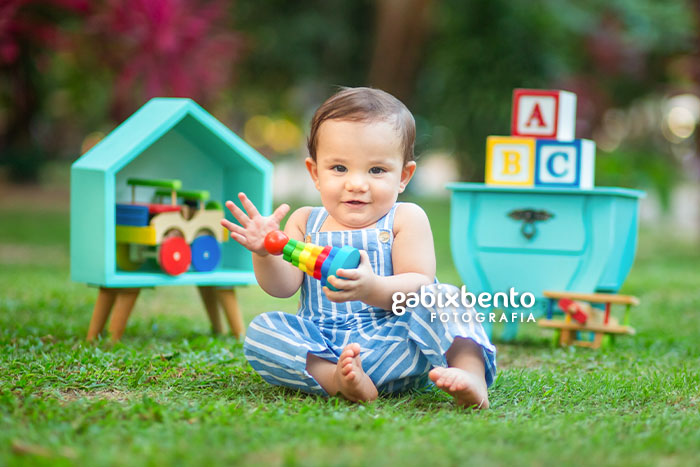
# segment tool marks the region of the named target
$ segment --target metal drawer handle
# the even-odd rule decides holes
[[[525,209],[519,209],[511,211],[507,215],[511,218],[517,221],[523,221],[523,223],[520,230],[522,235],[527,239],[530,240],[537,234],[537,230],[535,222],[544,221],[554,217],[554,214],[544,210],[537,210],[529,208]]]

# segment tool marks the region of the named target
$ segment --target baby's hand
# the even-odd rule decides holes
[[[334,292],[327,287],[323,287],[323,290],[329,300],[333,302],[343,302],[355,300],[363,301],[371,292],[377,276],[373,272],[367,252],[364,250],[360,250],[360,263],[356,269],[338,269],[336,273],[338,277],[332,276],[328,276],[328,282],[339,290]]]
[[[269,255],[264,247],[264,238],[270,232],[276,230],[280,230],[280,223],[288,212],[290,208],[287,204],[283,204],[278,207],[270,217],[263,217],[244,193],[239,193],[238,196],[247,213],[240,209],[230,200],[226,202],[226,206],[235,218],[241,224],[240,226],[226,219],[221,219],[221,224],[231,232],[231,237],[250,251],[262,256]]]

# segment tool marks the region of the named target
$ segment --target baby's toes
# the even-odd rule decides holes
[[[456,379],[456,375],[455,377],[454,373],[451,373],[446,376],[444,384],[445,387],[451,387],[454,383]]]
[[[437,384],[444,372],[444,368],[442,367],[434,367],[429,373],[429,377],[432,382],[433,380],[433,383]]]
[[[451,391],[461,391],[467,388],[467,384],[462,380],[460,379],[456,379],[451,383],[450,390]]]

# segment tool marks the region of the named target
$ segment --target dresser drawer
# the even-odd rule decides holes
[[[586,242],[586,226],[585,217],[586,198],[581,196],[545,194],[482,193],[476,196],[473,215],[478,220],[472,224],[475,231],[475,246],[480,249],[529,250],[540,250],[570,252],[582,252]]]

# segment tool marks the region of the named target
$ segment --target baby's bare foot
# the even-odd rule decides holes
[[[429,372],[429,377],[436,385],[440,389],[453,396],[457,404],[466,407],[473,407],[479,409],[486,409],[489,407],[488,394],[486,384],[483,378],[459,368],[449,368],[437,367]]]
[[[360,345],[356,343],[352,343],[345,347],[338,360],[335,375],[336,380],[341,394],[347,399],[354,402],[361,401],[371,401],[376,399],[378,395],[377,388],[367,374],[363,371],[360,356]]]

